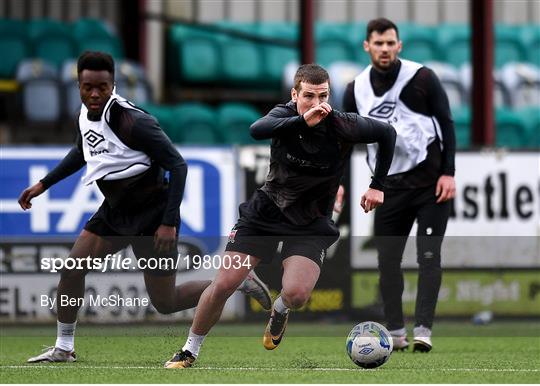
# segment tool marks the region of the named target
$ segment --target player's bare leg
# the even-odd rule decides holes
[[[198,303],[204,290],[211,284],[211,280],[197,281],[192,281],[176,285],[176,274],[165,276],[158,276],[147,273],[144,274],[146,287],[152,303],[158,312],[164,314],[168,314],[195,307]],[[269,291],[265,284],[252,271],[244,279],[236,290],[254,298],[265,309],[269,310],[271,306],[271,299]]]
[[[205,337],[219,319],[226,301],[246,278],[252,269],[259,263],[260,259],[253,257],[249,257],[250,267],[245,266],[225,268],[221,268],[212,282],[203,292],[198,304],[188,339],[183,348],[178,352],[174,354],[172,359],[166,362],[165,368],[183,368],[190,367],[196,359],[200,348]],[[242,261],[249,256],[236,252],[226,252],[232,256],[239,256]]]
[[[57,290],[57,296],[56,300],[58,320],[57,325],[57,338],[55,346],[47,347],[43,353],[37,356],[29,358],[28,362],[32,363],[43,362],[72,362],[76,361],[76,357],[74,349],[74,335],[78,311],[80,307],[80,302],[69,302],[67,306],[61,301],[65,298],[72,299],[84,298],[85,286],[85,276],[89,271],[86,260],[82,265],[84,269],[66,269],[62,270],[60,279]],[[105,239],[87,230],[83,230],[75,242],[70,253],[70,257],[76,259],[85,259],[89,256],[93,259],[102,257],[115,252],[121,247],[116,246],[114,242]]]
[[[263,345],[268,350],[273,350],[280,344],[286,329],[290,309],[297,309],[302,307],[309,299],[320,274],[320,268],[315,262],[308,258],[303,256],[290,256],[283,261],[282,291],[280,295],[276,300],[272,309],[272,312],[263,337]]]
[[[211,280],[197,281],[191,281],[176,286],[176,273],[166,276],[159,276],[145,273],[144,277],[146,288],[152,304],[160,314],[168,314],[195,307],[203,292],[211,283]]]

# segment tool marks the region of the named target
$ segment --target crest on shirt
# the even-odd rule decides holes
[[[395,109],[397,103],[385,101],[368,112],[368,115],[377,118],[382,118],[386,119],[390,117],[393,113]]]
[[[105,140],[103,135],[102,135],[98,133],[93,130],[89,130],[84,134],[84,138],[90,147],[94,148],[98,145]]]
[[[235,238],[237,231],[236,229],[232,229],[229,235],[228,239],[228,243],[232,243],[231,244],[235,242]]]

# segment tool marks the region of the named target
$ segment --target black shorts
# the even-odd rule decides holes
[[[239,210],[240,218],[231,231],[226,248],[227,252],[240,252],[261,259],[263,263],[270,263],[274,257],[279,256],[282,260],[294,255],[304,256],[312,260],[321,267],[326,255],[326,251],[339,237],[339,231],[330,218],[317,218],[312,223],[305,225],[297,225],[292,223],[284,216],[280,210],[263,191],[257,190],[248,201],[240,205]],[[278,254],[280,243],[281,248]]]
[[[178,260],[178,251],[176,245],[171,251],[159,252],[154,249],[154,242],[153,238],[156,231],[161,224],[162,219],[167,203],[167,192],[165,191],[157,194],[147,201],[146,205],[137,207],[131,207],[127,204],[117,208],[111,208],[105,200],[98,210],[85,224],[84,229],[108,240],[114,243],[116,249],[120,250],[130,245],[138,261],[145,260],[144,266],[148,265],[148,258],[159,259],[169,263],[167,268],[145,269],[145,273],[160,276],[167,276],[175,274]],[[178,233],[180,223],[178,215],[176,228]]]

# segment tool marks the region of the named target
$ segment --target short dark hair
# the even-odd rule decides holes
[[[396,34],[399,41],[399,32],[398,28],[395,23],[390,20],[386,18],[379,18],[375,19],[371,19],[367,25],[366,34],[366,41],[368,41],[373,31],[375,31],[380,34],[381,34],[390,29],[394,29],[396,32]]]
[[[77,66],[77,72],[79,77],[83,70],[100,71],[108,71],[112,76],[114,82],[114,61],[111,55],[107,53],[96,51],[86,51],[79,56]]]
[[[322,67],[316,64],[305,64],[300,66],[296,72],[294,79],[294,88],[299,92],[301,88],[301,82],[305,82],[310,84],[317,85],[327,82],[329,83],[329,75],[327,71]]]

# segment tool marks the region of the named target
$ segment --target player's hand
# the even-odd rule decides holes
[[[375,189],[369,188],[366,192],[361,199],[361,206],[364,210],[366,214],[370,211],[383,204],[384,200],[384,192]]]
[[[345,190],[343,185],[340,185],[336,194],[336,197],[333,210],[337,213],[341,213],[343,207],[344,201],[344,196]]]
[[[441,175],[437,182],[435,195],[438,197],[436,203],[441,203],[449,200],[454,198],[456,193],[455,180],[453,176]]]
[[[154,247],[156,251],[161,252],[168,252],[173,250],[177,242],[177,236],[176,227],[164,225],[160,225],[156,231],[154,237]]]
[[[311,108],[311,109],[304,113],[303,117],[309,127],[313,127],[320,123],[332,110],[332,107],[328,103],[324,102],[319,105],[315,107]]]
[[[41,194],[46,190],[41,181],[28,188],[24,190],[18,198],[18,202],[22,209],[25,210],[32,208],[31,200],[35,197],[39,196]]]

